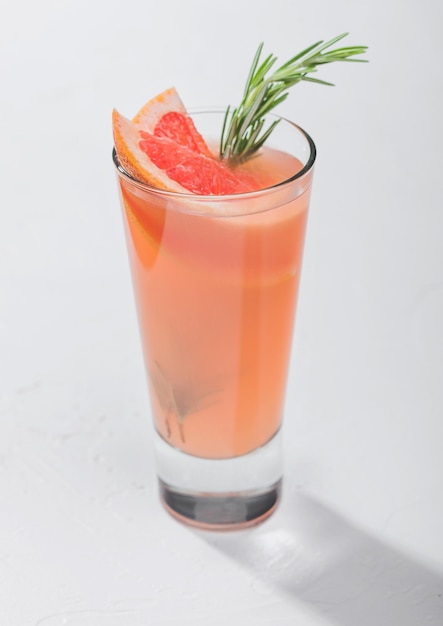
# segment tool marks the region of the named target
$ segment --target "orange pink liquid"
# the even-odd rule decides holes
[[[261,213],[262,199],[258,197],[252,214],[235,216],[186,212],[169,200],[138,188],[122,177],[120,182],[132,274],[155,426],[161,437],[175,447],[190,454],[207,458],[227,458],[248,453],[269,441],[279,429],[282,417],[309,196],[309,186],[300,196]],[[261,156],[248,162],[247,167],[266,187],[294,174],[301,167],[296,158],[267,148]]]

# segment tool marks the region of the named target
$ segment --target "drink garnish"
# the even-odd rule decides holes
[[[251,177],[244,173],[235,171],[214,157],[193,123],[175,89],[170,88],[146,103],[131,121],[117,111],[113,111],[113,126],[114,144],[120,164],[128,174],[137,180],[157,188],[176,192],[203,195],[225,195],[251,191],[254,187]]]
[[[115,149],[120,163],[129,175],[137,180],[157,188],[176,192],[203,195],[224,195],[242,193],[257,189],[257,182],[239,166],[257,153],[264,144],[278,123],[278,119],[268,122],[266,116],[287,98],[289,88],[302,81],[307,81],[327,85],[333,84],[312,76],[319,66],[338,61],[364,62],[359,56],[366,52],[367,46],[332,47],[345,37],[345,33],[327,42],[320,41],[308,47],[275,70],[276,55],[270,54],[260,62],[263,44],[259,45],[250,70],[240,105],[236,109],[227,108],[221,133],[219,158],[215,157],[198,131],[174,88],[168,89],[145,104],[131,121],[114,110],[113,115],[113,129]]]
[[[264,43],[260,44],[254,57],[246,83],[242,100],[239,106],[231,111],[231,107],[227,107],[220,143],[220,158],[233,165],[246,161],[261,148],[279,122],[275,120],[266,126],[266,115],[287,98],[289,88],[302,81],[306,81],[331,86],[332,83],[314,77],[318,66],[340,61],[353,62],[366,62],[366,60],[356,57],[365,53],[368,46],[354,46],[330,48],[349,34],[344,33],[328,41],[320,41],[301,51],[277,69],[273,69],[278,57],[270,53],[261,63],[260,59]]]

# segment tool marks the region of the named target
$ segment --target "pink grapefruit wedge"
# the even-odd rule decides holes
[[[246,192],[253,190],[253,182],[250,177],[238,174],[214,158],[202,136],[198,132],[175,89],[171,88],[160,94],[145,104],[131,122],[117,111],[113,110],[113,129],[115,148],[121,165],[133,178],[154,187],[170,191],[203,195],[222,195]]]

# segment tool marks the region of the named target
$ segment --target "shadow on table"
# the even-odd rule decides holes
[[[345,519],[310,497],[298,495],[292,505],[292,515],[285,515],[289,521],[282,525],[278,514],[262,525],[253,530],[222,534],[198,533],[208,543],[250,569],[254,575],[254,585],[279,588],[340,626],[443,626],[443,576],[389,545],[353,526]]]

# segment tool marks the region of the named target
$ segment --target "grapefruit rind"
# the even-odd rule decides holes
[[[146,103],[138,112],[134,117],[132,121],[139,129],[153,134],[156,125],[165,114],[173,111],[187,115],[184,105],[175,88],[169,88]]]
[[[115,148],[121,165],[126,172],[139,181],[161,189],[182,193],[189,193],[184,187],[169,178],[164,171],[157,167],[139,147],[140,137],[139,128],[132,122],[120,114],[118,111],[114,110],[112,116]]]

